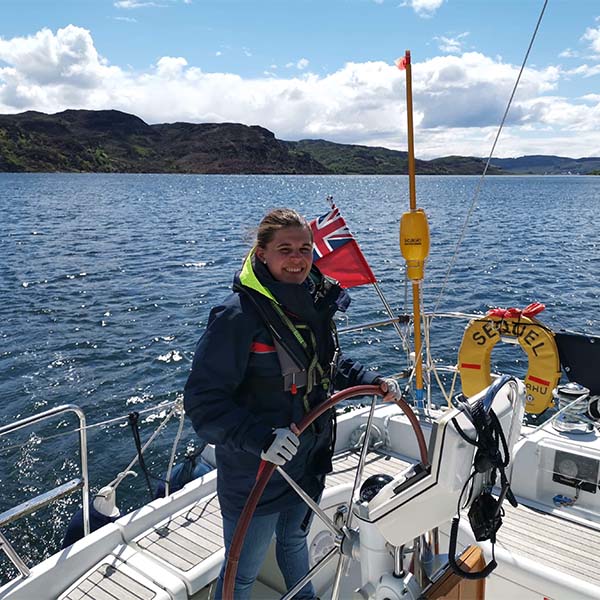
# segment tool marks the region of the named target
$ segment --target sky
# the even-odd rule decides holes
[[[407,150],[405,72],[395,68],[394,60],[411,50],[416,157],[426,159],[447,155],[488,156],[543,5],[543,0],[0,0],[0,113],[18,113],[30,110],[53,113],[68,109],[116,109],[139,116],[148,123],[193,122],[236,122],[265,127],[284,140],[317,139]],[[550,0],[494,155],[500,157],[546,154],[575,157],[600,156],[600,0]]]

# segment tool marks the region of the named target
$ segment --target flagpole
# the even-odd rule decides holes
[[[413,117],[411,56],[410,51],[406,50],[404,59],[399,62],[398,67],[406,69],[406,98],[408,153],[408,165],[410,212],[403,214],[400,226],[400,244],[402,253],[407,263],[407,276],[412,280],[415,360],[415,394],[418,408],[424,408],[424,397],[422,363],[421,313],[420,298],[420,288],[424,275],[424,263],[427,257],[429,249],[429,234],[426,216],[422,209],[417,209],[416,200],[416,177],[414,147],[414,132]]]
[[[406,66],[406,87],[408,155],[409,199],[411,212],[416,211],[416,176],[414,146],[414,133],[413,114],[412,91],[412,80],[411,57],[410,50],[406,50],[405,54]],[[413,297],[413,312],[414,334],[415,356],[415,393],[418,407],[423,409],[423,384],[422,361],[421,323],[420,304],[420,281],[413,281],[412,285]]]
[[[405,336],[402,331],[398,322],[398,315],[394,313],[387,299],[384,295],[378,282],[374,276],[372,282],[371,282],[379,297],[385,310],[392,321],[392,325],[398,334],[402,342],[405,342]],[[326,196],[326,201],[332,209],[335,206],[333,194]],[[367,261],[363,258],[365,266],[370,273],[371,269]],[[362,250],[360,253],[362,257]]]
[[[406,97],[407,119],[408,157],[409,194],[410,206],[411,211],[416,211],[416,172],[415,167],[414,144],[413,110],[412,97],[412,82],[411,59],[410,51],[406,49],[405,54],[406,76]]]
[[[372,284],[378,295],[383,305],[385,310],[392,321],[393,326],[403,342],[405,342],[405,336],[402,331],[398,322],[399,316],[393,312],[391,307],[383,293],[377,281],[372,283]],[[405,317],[408,319],[408,316]]]
[[[386,312],[390,318],[391,323],[398,334],[404,345],[406,345],[406,337],[401,328],[399,322],[402,318],[395,314],[383,293],[374,274],[371,269],[359,246],[357,241],[353,236],[335,203],[332,195],[327,195],[326,201],[332,211],[336,209],[339,221],[336,226],[338,228],[335,233],[342,229],[341,223],[351,238],[356,247],[356,252],[353,258],[359,263],[359,270],[363,279],[360,283],[354,282],[353,285],[361,285],[364,283],[370,283],[376,291]],[[310,222],[314,240],[321,236],[324,229],[317,224],[318,220]],[[334,278],[339,279],[344,287],[344,282],[335,271],[330,271],[324,270],[325,274],[329,274]],[[319,268],[323,268],[321,264],[317,264],[325,257],[321,256],[315,259],[315,263]],[[328,218],[328,214],[320,219]],[[346,280],[346,286],[351,287]]]

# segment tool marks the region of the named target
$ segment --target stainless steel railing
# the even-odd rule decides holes
[[[86,419],[82,409],[75,405],[70,404],[56,407],[39,414],[28,417],[7,425],[0,427],[0,437],[63,414],[69,412],[75,413],[79,421],[80,476],[24,502],[0,514],[0,528],[60,499],[81,489],[82,493],[84,535],[88,535],[90,531],[89,512],[89,487],[87,453]],[[29,577],[29,569],[2,533],[0,533],[0,549],[24,577]]]

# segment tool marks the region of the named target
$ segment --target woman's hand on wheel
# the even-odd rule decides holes
[[[282,466],[292,459],[296,453],[300,442],[298,436],[293,432],[291,428],[276,428],[273,433],[274,436],[267,448],[263,449],[261,456],[263,460]],[[297,429],[293,423],[291,427]]]
[[[380,378],[379,383],[380,388],[384,392],[383,401],[386,402],[391,402],[402,398],[402,393],[399,384],[397,380],[392,378]]]

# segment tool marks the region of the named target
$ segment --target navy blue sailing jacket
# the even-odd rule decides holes
[[[320,363],[328,366],[334,356],[335,344],[330,328],[331,319],[336,310],[348,304],[347,292],[336,285],[328,284],[328,292],[316,302],[309,283],[301,285],[279,283],[272,279],[262,264],[248,258],[240,276],[236,276],[234,286],[235,292],[211,311],[206,329],[197,346],[191,371],[184,392],[185,410],[199,436],[216,446],[217,474],[217,489],[222,512],[233,517],[241,511],[255,481],[262,451],[272,437],[273,429],[300,422],[305,414],[303,387],[295,394],[272,385],[262,389],[246,382],[281,378],[281,366],[273,344],[272,334],[248,293],[259,293],[279,302],[286,311],[293,308],[292,322],[308,324],[315,335]],[[302,434],[296,456],[283,467],[287,473],[315,498],[322,490],[324,475],[331,470],[331,460],[333,429],[331,415],[323,415],[317,423]],[[302,501],[278,473],[274,473],[256,510],[256,514],[270,514]],[[374,383],[377,374],[364,368],[361,364],[339,354],[336,362],[335,389],[341,389],[355,385]],[[327,392],[318,384],[308,397],[310,406],[315,406],[326,398]],[[314,267],[312,277],[323,278]]]

